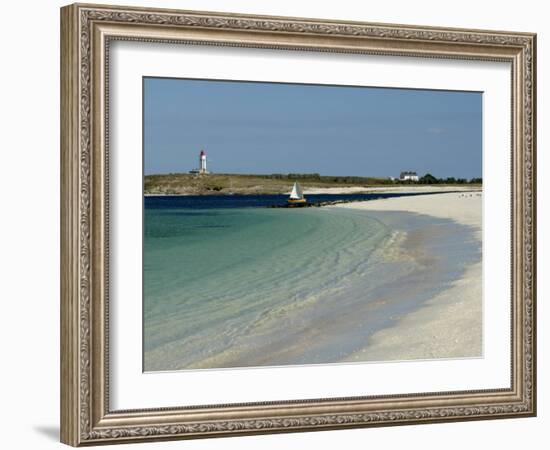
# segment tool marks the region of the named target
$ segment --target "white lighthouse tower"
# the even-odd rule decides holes
[[[199,173],[202,174],[208,174],[209,172],[208,173],[206,162],[207,162],[206,153],[204,150],[201,150],[199,157]]]

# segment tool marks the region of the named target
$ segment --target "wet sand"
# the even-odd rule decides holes
[[[389,361],[419,359],[468,357],[482,357],[482,266],[480,261],[467,268],[463,275],[448,288],[425,303],[423,307],[400,318],[392,327],[381,330],[372,335],[365,347],[346,357],[344,361]],[[474,234],[481,248],[482,226],[482,192],[466,192],[464,193],[448,193],[415,197],[385,199],[334,206],[370,211],[404,211],[448,219],[473,228]]]

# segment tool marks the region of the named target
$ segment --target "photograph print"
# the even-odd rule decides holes
[[[482,239],[482,92],[398,88],[144,77],[143,82],[143,366],[144,372],[423,360],[454,358],[479,358],[483,356]]]

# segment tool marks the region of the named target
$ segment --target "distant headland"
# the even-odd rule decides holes
[[[317,193],[342,193],[359,192],[376,188],[398,188],[402,185],[412,188],[417,185],[424,187],[428,185],[472,187],[480,187],[482,183],[482,178],[438,178],[429,173],[422,176],[411,170],[401,171],[398,177],[338,176],[321,175],[317,173],[232,174],[211,172],[207,167],[207,153],[203,148],[198,155],[198,167],[186,173],[154,174],[144,176],[144,195],[235,195],[289,194],[295,182],[299,182],[304,191],[317,191]]]
[[[324,176],[314,173],[262,174],[237,174],[209,173],[205,174],[189,173],[174,173],[170,174],[148,175],[144,176],[144,195],[234,195],[289,194],[295,181],[299,181],[305,191],[343,189],[358,192],[363,188],[367,189],[379,187],[388,188],[406,187],[412,190],[430,185],[480,188],[482,181],[481,177],[468,180],[463,178],[437,178],[429,174],[411,179],[409,175],[406,179],[398,178],[346,176]]]

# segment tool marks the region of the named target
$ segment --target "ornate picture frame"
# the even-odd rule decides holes
[[[61,8],[61,441],[72,446],[254,434],[516,417],[529,417],[536,415],[536,190],[536,94],[536,36],[530,33],[440,28],[218,13],[75,4]],[[109,50],[112,43],[119,40],[146,42],[305,51],[507,62],[511,65],[512,136],[511,213],[511,348],[509,388],[371,396],[277,401],[199,406],[183,405],[176,407],[133,410],[113,410],[110,406],[109,375],[109,142]]]

